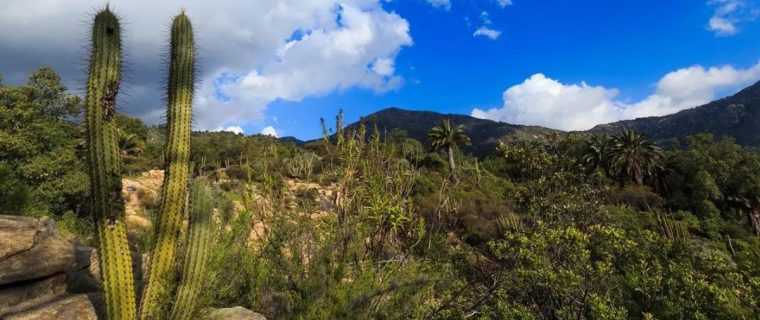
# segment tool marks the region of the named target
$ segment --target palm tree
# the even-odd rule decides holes
[[[118,128],[116,132],[120,155],[123,157],[132,155],[136,156],[141,155],[145,148],[145,142],[137,135],[132,133],[128,133]]]
[[[581,158],[582,163],[591,171],[601,168],[607,176],[610,176],[610,154],[613,144],[613,140],[608,134],[603,134],[599,135],[594,135],[588,139],[583,144]]]
[[[440,124],[432,128],[428,134],[428,139],[431,144],[433,150],[436,151],[443,149],[447,150],[449,160],[450,175],[449,177],[453,183],[457,182],[456,171],[456,167],[454,159],[454,150],[459,144],[470,145],[470,138],[465,134],[463,125],[458,125],[454,126],[449,119],[444,119]]]
[[[621,185],[627,180],[632,180],[641,185],[645,177],[654,173],[663,155],[661,150],[653,141],[649,140],[643,135],[629,129],[625,129],[619,134],[613,137],[611,148],[609,154],[611,167],[619,176]]]

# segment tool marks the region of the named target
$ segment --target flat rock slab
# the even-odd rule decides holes
[[[7,316],[2,319],[11,320],[41,320],[56,319],[79,320],[98,320],[98,313],[99,297],[95,295],[80,294],[78,295],[71,295],[48,303],[29,310],[27,310]]]
[[[14,286],[4,286],[0,287],[0,318],[7,314],[13,313],[49,302],[61,298],[67,294],[67,278],[65,274],[61,273],[47,278],[25,282]]]
[[[22,217],[8,216],[0,216],[0,261],[4,260],[13,255],[31,248],[34,244],[34,239],[38,232],[42,231],[39,227],[37,219],[26,219]]]
[[[74,248],[72,244],[56,233],[52,220],[26,217],[0,215],[0,285],[41,278],[64,272],[73,267],[75,263]]]

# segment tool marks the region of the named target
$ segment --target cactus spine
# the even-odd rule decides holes
[[[161,310],[161,298],[166,298],[167,284],[171,279],[180,231],[187,201],[188,170],[189,172],[191,105],[194,86],[194,68],[195,62],[193,34],[190,19],[182,12],[173,19],[171,30],[171,40],[167,114],[168,128],[168,137],[165,149],[166,157],[166,172],[162,189],[162,202],[156,227],[156,242],[151,257],[151,264],[148,271],[148,281],[142,298],[141,309],[141,319],[152,319],[157,317]]]
[[[210,253],[211,235],[212,226],[211,221],[213,206],[211,188],[197,179],[191,186],[191,206],[189,218],[189,228],[187,236],[181,283],[177,292],[170,319],[177,320],[190,319],[195,309],[196,300],[202,290],[207,272],[206,268]]]
[[[121,196],[121,167],[115,130],[116,96],[120,85],[121,69],[121,50],[120,27],[118,19],[107,7],[95,16],[92,32],[91,51],[86,99],[86,118],[89,171],[91,187],[92,212],[97,228],[101,274],[103,281],[106,318],[111,319],[134,319],[136,315],[134,285],[131,260],[126,231],[123,200]]]

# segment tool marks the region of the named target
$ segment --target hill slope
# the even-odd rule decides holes
[[[733,136],[738,144],[747,147],[760,147],[760,81],[732,96],[711,102],[705,105],[690,109],[684,110],[674,114],[658,117],[650,117],[616,122],[597,126],[588,131],[592,133],[607,132],[615,132],[627,127],[643,133],[654,140],[663,141],[703,132],[713,133],[716,137]]]
[[[427,141],[427,134],[431,128],[439,123],[444,119],[450,119],[453,123],[464,126],[466,132],[473,142],[472,146],[464,147],[464,150],[479,156],[483,156],[492,153],[499,140],[505,136],[517,139],[530,137],[560,131],[537,126],[531,126],[517,125],[476,118],[464,115],[452,114],[444,114],[428,111],[413,111],[396,108],[389,108],[364,116],[363,120],[369,129],[376,123],[380,131],[390,131],[397,128],[405,130],[410,138],[416,139],[424,143]],[[360,123],[353,123],[347,127],[354,130]]]
[[[581,133],[610,133],[617,132],[625,128],[630,128],[643,133],[652,139],[662,142],[704,132],[712,133],[717,137],[732,136],[740,146],[752,148],[760,147],[760,81],[732,96],[711,102],[705,105],[664,116],[641,118],[600,125]],[[456,124],[464,125],[466,132],[473,142],[472,146],[463,148],[467,151],[479,156],[491,155],[500,138],[523,139],[554,132],[558,133],[563,131],[537,126],[526,126],[475,118],[467,115],[445,114],[428,111],[414,111],[395,108],[388,108],[365,116],[363,120],[369,128],[376,123],[381,131],[390,131],[397,128],[405,130],[410,137],[426,143],[428,131],[442,120],[448,118]],[[356,130],[359,122],[347,126]]]

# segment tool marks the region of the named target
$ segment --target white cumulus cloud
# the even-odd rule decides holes
[[[498,5],[502,7],[503,8],[509,6],[513,4],[512,0],[497,0]]]
[[[163,93],[157,83],[165,82],[162,63],[167,48],[169,19],[184,7],[193,23],[200,60],[199,88],[196,92],[194,109],[196,129],[204,130],[232,126],[242,126],[260,121],[268,105],[275,100],[297,101],[307,97],[323,96],[335,91],[356,87],[379,92],[395,89],[403,83],[393,67],[397,55],[402,48],[413,44],[408,21],[396,13],[384,10],[382,0],[267,0],[247,1],[225,0],[212,1],[198,0],[111,0],[110,5],[123,19],[124,50],[131,80],[120,95],[120,109],[154,123],[159,122],[164,114]],[[2,0],[0,4],[0,30],[15,30],[11,32],[0,32],[0,65],[7,82],[20,81],[38,65],[51,65],[61,72],[69,87],[81,87],[82,70],[77,62],[86,58],[86,52],[80,48],[88,43],[90,15],[103,3],[89,0]]]
[[[673,71],[665,75],[657,82],[655,92],[637,102],[624,101],[618,98],[619,89],[588,85],[584,82],[577,84],[565,84],[541,74],[535,74],[521,83],[507,89],[503,94],[503,107],[485,110],[476,108],[470,113],[474,117],[527,125],[538,125],[565,130],[585,130],[599,124],[634,118],[665,115],[707,103],[715,99],[719,91],[735,91],[760,79],[760,62],[746,69],[738,69],[731,66],[726,66],[706,68],[698,65]]]
[[[279,137],[274,127],[272,126],[267,126],[261,130],[260,134],[264,135],[268,135],[277,138]]]
[[[597,123],[613,121],[618,118],[618,107],[613,100],[619,92],[614,89],[609,89],[599,86],[590,86],[585,83],[566,85],[561,83],[542,74],[535,74],[522,83],[509,88],[503,93],[504,107],[487,110],[474,109],[471,115],[475,117],[503,121],[511,123],[538,125],[567,130],[587,129]]]

